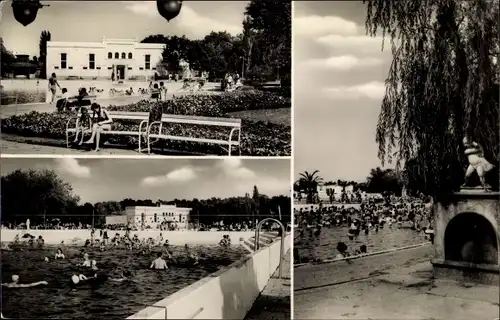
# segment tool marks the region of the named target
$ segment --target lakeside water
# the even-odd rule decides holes
[[[40,250],[10,251],[1,251],[2,269],[2,282],[8,282],[13,274],[20,275],[20,284],[46,280],[50,285],[28,288],[2,288],[1,296],[3,316],[10,318],[78,318],[82,319],[103,318],[125,318],[158,301],[226,266],[246,255],[246,250],[239,246],[228,247],[206,246],[192,246],[191,251],[200,257],[200,264],[194,267],[186,265],[169,265],[169,271],[156,271],[147,269],[161,248],[154,248],[152,252],[142,255],[140,250],[109,249],[105,252],[89,249],[90,259],[96,260],[100,271],[111,271],[118,266],[133,273],[133,282],[124,282],[120,283],[108,281],[96,288],[88,288],[70,289],[70,276],[78,271],[75,265],[83,260],[79,254],[81,247],[64,248],[66,260],[53,260],[56,248],[50,247]],[[169,246],[174,256],[185,257],[184,246]],[[46,256],[50,258],[50,262],[43,261]]]
[[[424,233],[406,228],[398,228],[394,226],[390,228],[387,226],[377,232],[371,231],[367,236],[362,231],[357,238],[349,241],[348,234],[348,227],[340,227],[322,228],[321,233],[318,237],[308,230],[304,230],[302,234],[300,229],[295,229],[296,234],[294,248],[298,248],[300,260],[305,259],[309,261],[320,261],[330,259],[334,259],[338,253],[336,249],[338,242],[342,241],[347,244],[349,252],[353,253],[355,249],[359,249],[361,245],[366,245],[368,253],[423,243],[427,241]]]

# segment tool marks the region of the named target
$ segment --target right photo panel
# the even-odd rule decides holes
[[[293,31],[294,135],[294,272],[293,317],[299,319],[499,319],[500,206],[498,189],[500,144],[499,137],[499,78],[498,55],[499,1],[399,1],[368,0],[328,2],[303,1],[294,3]]]

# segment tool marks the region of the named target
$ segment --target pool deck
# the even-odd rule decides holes
[[[275,272],[268,282],[266,286],[259,296],[246,316],[244,320],[273,320],[290,319],[291,314],[290,310],[291,272],[291,250],[289,250],[285,256],[283,263],[283,278],[279,280],[279,267]]]
[[[499,317],[499,287],[432,279],[432,267],[429,261],[433,253],[431,245],[422,247],[354,260],[298,267],[294,269],[294,319],[437,319],[492,320]]]

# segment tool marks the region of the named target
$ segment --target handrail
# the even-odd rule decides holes
[[[285,233],[286,231],[284,226],[282,222],[277,219],[273,218],[266,218],[262,220],[261,220],[256,227],[254,241],[254,249],[256,252],[259,248],[260,232],[260,230],[264,222],[270,221],[277,222],[281,228],[282,231],[281,236],[280,254],[279,271],[279,279],[282,279],[282,264],[284,257],[284,245]]]

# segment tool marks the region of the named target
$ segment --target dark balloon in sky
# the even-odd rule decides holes
[[[36,18],[38,10],[41,6],[39,1],[23,1],[13,0],[12,4],[13,12],[15,19],[24,26],[31,24]]]
[[[180,12],[182,5],[182,1],[176,0],[157,0],[157,7],[158,11],[162,17],[163,17],[168,21],[172,20],[173,18],[177,17]]]

